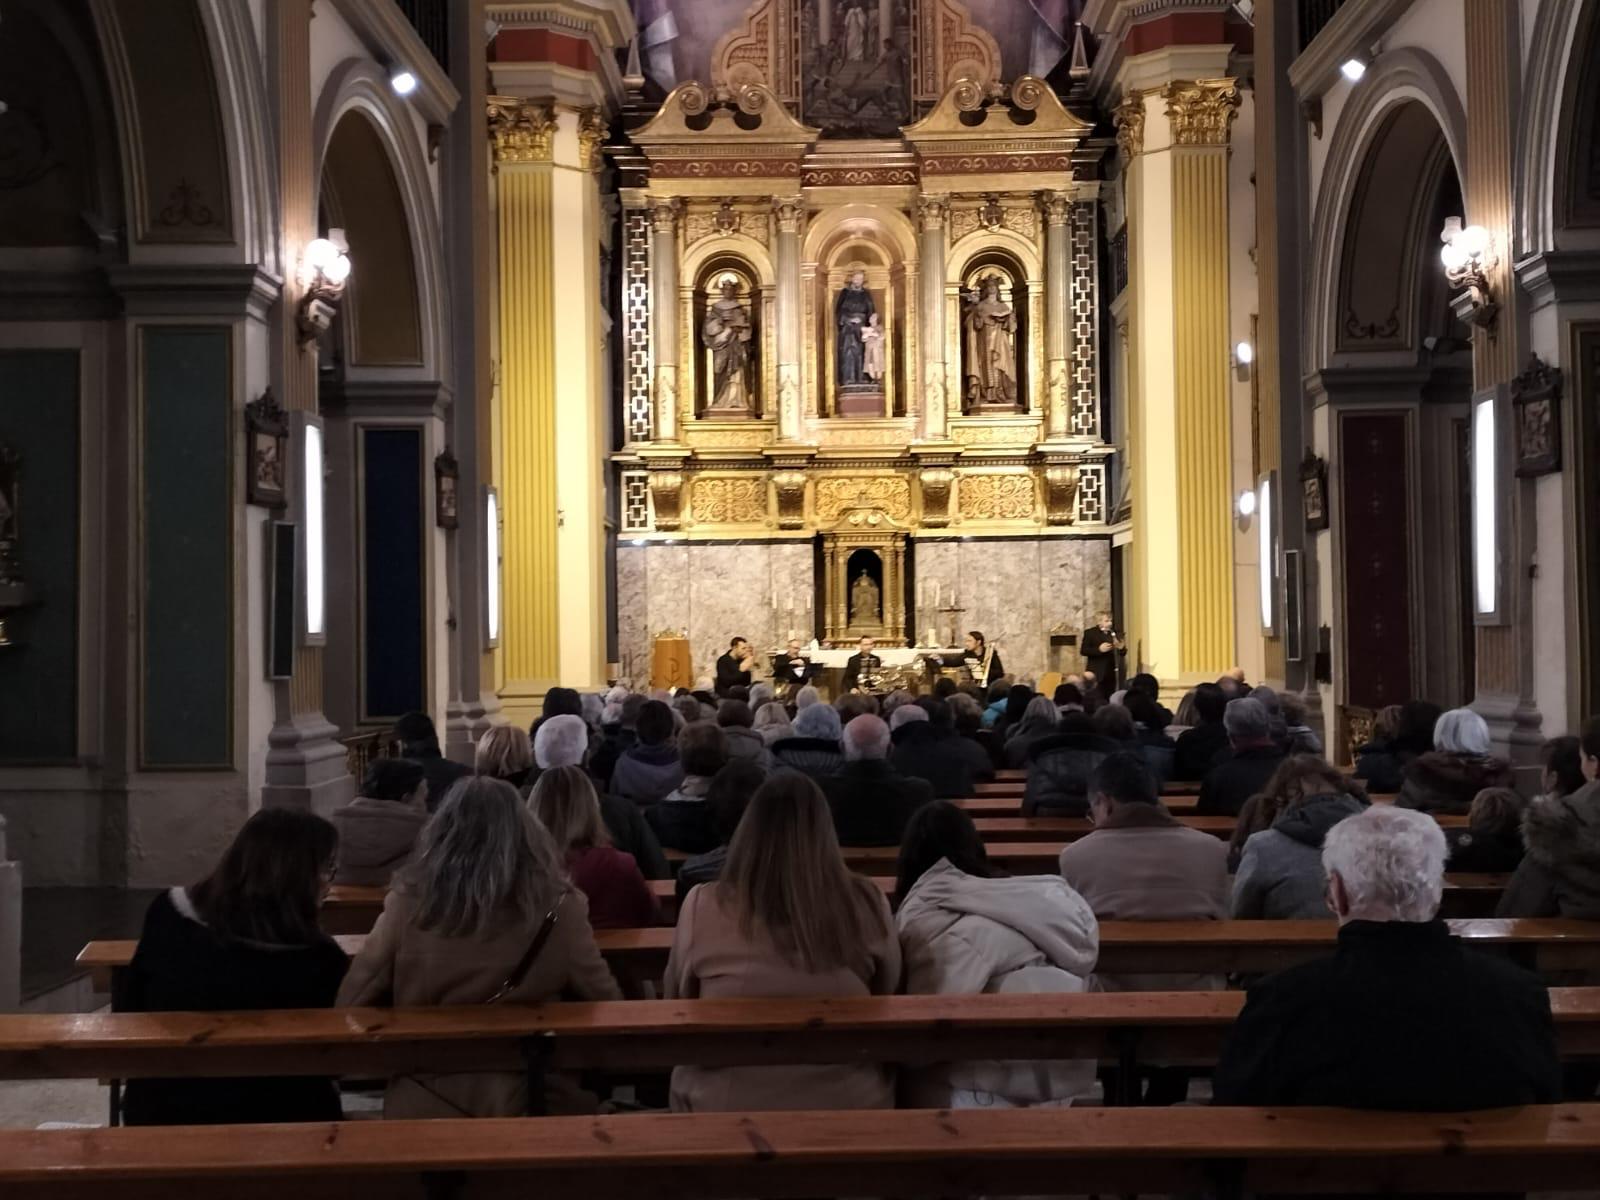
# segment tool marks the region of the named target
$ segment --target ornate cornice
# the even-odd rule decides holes
[[[1115,109],[1113,116],[1119,150],[1124,160],[1129,159],[1143,152],[1145,115],[1143,93],[1130,90]]]
[[[554,102],[548,99],[528,100],[516,97],[490,96],[487,100],[488,129],[492,144],[493,157],[496,163],[525,163],[550,161],[557,119]]]
[[[1234,77],[1173,82],[1162,92],[1167,104],[1167,115],[1171,124],[1173,145],[1181,146],[1226,146],[1230,138],[1232,123],[1241,103],[1240,92]]]

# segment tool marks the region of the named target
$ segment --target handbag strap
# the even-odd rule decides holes
[[[500,987],[488,1000],[488,1004],[498,1003],[521,986],[554,930],[565,893],[557,899],[541,923],[534,937],[517,963]]]

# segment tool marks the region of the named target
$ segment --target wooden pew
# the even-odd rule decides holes
[[[1020,788],[1012,792],[990,792],[953,800],[953,804],[966,810],[974,817],[1018,818],[1022,816],[1021,805],[1023,794]],[[1171,794],[1163,792],[1161,801],[1175,816],[1195,816],[1198,805],[1198,794]],[[1376,803],[1392,803],[1395,797],[1388,794],[1375,794],[1370,798]],[[1446,818],[1451,821],[1462,818]]]
[[[402,1200],[581,1195],[587,1200],[875,1195],[1008,1195],[1069,1190],[1076,1194],[1185,1193],[1211,1195],[1294,1192],[1358,1194],[1592,1189],[1600,1146],[1600,1105],[1558,1105],[1462,1114],[1381,1113],[1318,1108],[1236,1109],[1206,1107],[981,1111],[808,1112],[670,1114],[227,1127],[0,1131],[0,1190],[10,1200],[283,1200],[345,1200],[356,1194]]]
[[[1335,944],[1336,924],[1330,921],[1192,921],[1163,922],[1111,921],[1101,923],[1098,971],[1108,974],[1151,973],[1210,973],[1251,974],[1271,971],[1328,954]],[[1453,931],[1478,946],[1511,953],[1541,972],[1600,969],[1600,922],[1547,919],[1478,919],[1450,921]],[[660,976],[675,932],[669,927],[644,929],[598,931],[597,942],[609,962],[632,977]],[[85,946],[76,961],[89,970],[97,990],[110,991],[113,973],[127,965],[136,944],[132,941],[96,941]],[[360,935],[340,935],[337,939],[350,955],[358,952],[364,940]]]

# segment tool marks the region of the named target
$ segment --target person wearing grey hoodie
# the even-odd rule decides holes
[[[1301,920],[1326,918],[1329,914],[1325,899],[1326,880],[1321,861],[1322,844],[1329,829],[1344,819],[1363,811],[1365,804],[1349,794],[1319,794],[1294,798],[1269,828],[1247,839],[1233,885],[1230,914],[1233,919]]]
[[[900,849],[896,923],[902,949],[905,990],[912,994],[1046,994],[1085,992],[1098,957],[1098,923],[1087,902],[1060,876],[1001,877],[990,862],[970,816],[947,801],[936,801],[916,811],[909,823]],[[902,1072],[902,1103],[929,1108],[1065,1106],[1092,1093],[1097,1065],[1091,1060],[1018,1060],[953,1062]]]

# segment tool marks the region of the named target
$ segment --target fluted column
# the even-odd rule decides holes
[[[653,333],[655,435],[657,442],[677,441],[678,331],[678,226],[683,202],[673,199],[651,208],[652,232],[650,248],[651,306]]]
[[[1067,438],[1070,426],[1069,366],[1071,318],[1069,300],[1072,270],[1070,239],[1071,197],[1065,192],[1052,192],[1041,195],[1040,206],[1045,222],[1045,260],[1046,304],[1045,343],[1047,389],[1046,436],[1051,442]]]
[[[945,256],[948,201],[946,197],[924,197],[919,202],[921,306],[920,342],[923,353],[923,439],[942,442],[948,438],[948,416],[945,351]]]
[[[798,196],[775,199],[774,206],[777,287],[775,299],[779,438],[785,441],[799,440],[801,434],[801,414],[800,397],[801,373],[800,238],[804,215],[803,201]]]

